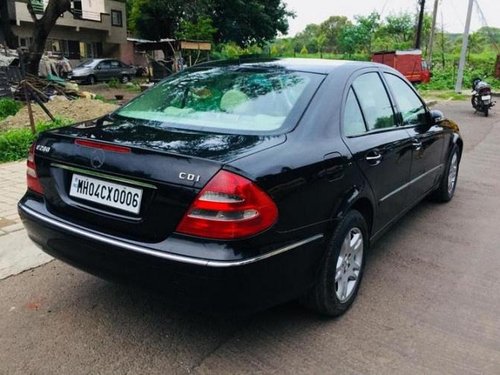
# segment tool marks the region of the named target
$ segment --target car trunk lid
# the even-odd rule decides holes
[[[44,133],[37,142],[36,157],[37,172],[44,189],[45,201],[49,210],[63,218],[93,229],[135,240],[158,242],[172,233],[199,192],[222,167],[231,161],[273,146],[283,142],[284,136],[269,137],[215,134],[179,131],[137,126],[124,122],[115,123],[104,120],[99,120],[59,129]]]

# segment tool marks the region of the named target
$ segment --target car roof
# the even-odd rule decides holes
[[[274,59],[270,58],[266,59],[250,59],[240,58],[242,59],[232,60],[216,61],[200,65],[207,66],[213,65],[214,66],[227,66],[236,65],[254,67],[279,67],[291,70],[300,71],[323,74],[329,74],[337,70],[348,71],[354,71],[361,68],[376,67],[387,67],[377,63],[362,61],[339,60],[319,59],[295,58],[279,58]]]

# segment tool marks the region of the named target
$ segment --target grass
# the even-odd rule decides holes
[[[470,95],[464,94],[458,94],[451,90],[420,90],[420,94],[427,100],[450,100],[455,101],[466,100],[470,98]],[[466,92],[466,90],[463,91]]]
[[[33,141],[37,138],[38,133],[48,130],[68,125],[73,122],[71,120],[56,118],[56,121],[41,121],[36,124],[36,129],[37,133],[33,134],[29,128],[18,128],[0,132],[0,163],[19,160],[26,158],[28,150]]]
[[[117,104],[118,101],[115,99],[107,99],[103,96],[99,94],[97,94],[93,99],[93,100],[97,100],[101,101],[105,103],[112,104]]]
[[[14,115],[22,108],[22,103],[15,100],[7,98],[3,98],[5,99],[0,99],[0,120],[2,120],[9,116],[13,116]]]

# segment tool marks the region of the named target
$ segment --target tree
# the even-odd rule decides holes
[[[176,33],[176,37],[180,39],[184,39],[204,41],[213,41],[213,38],[217,30],[213,25],[212,20],[206,16],[202,16],[195,22],[184,20],[180,22],[180,30]]]
[[[347,25],[343,30],[340,36],[339,44],[340,52],[347,54],[349,56],[358,51],[361,41],[362,37],[361,36],[359,27],[355,25]]]
[[[377,12],[373,12],[367,16],[355,16],[356,24],[357,31],[358,47],[364,47],[363,49],[370,54],[372,51],[372,42],[376,31],[380,26],[380,14]]]
[[[130,8],[130,17],[129,21],[131,29],[141,37],[147,39],[154,40],[158,40],[166,38],[174,38],[176,33],[179,29],[182,18],[186,16],[185,12],[188,7],[187,1],[177,0],[134,0]]]
[[[318,52],[317,47],[315,40],[321,32],[320,26],[316,24],[308,24],[303,31],[297,34],[294,38],[295,44],[299,46],[305,46],[307,50],[311,53]]]
[[[186,32],[186,27],[192,29],[193,25],[201,26],[198,20],[210,18],[212,22],[211,28],[216,29],[213,40],[218,43],[224,43],[232,41],[243,47],[255,43],[261,45],[273,39],[280,33],[286,34],[288,30],[288,23],[287,18],[294,15],[286,9],[286,7],[282,0],[133,0],[131,5],[130,22],[131,29],[141,37],[148,39],[157,40],[164,38],[173,38],[179,33]]]
[[[65,12],[71,10],[71,0],[49,0],[48,4],[40,17],[38,16],[33,7],[32,0],[27,0],[27,8],[32,18],[34,24],[32,36],[33,41],[30,45],[27,54],[23,56],[27,72],[34,74],[38,73],[39,62],[44,51],[47,39],[58,18]],[[0,8],[2,24],[2,28],[7,44],[11,48],[17,48],[17,38],[12,31],[10,23],[10,16],[8,13],[8,5],[6,0],[0,0]]]
[[[391,15],[386,17],[385,25],[382,27],[382,31],[393,38],[397,43],[404,43],[413,41],[415,26],[414,17],[408,13],[401,13],[398,15]]]
[[[288,30],[288,17],[294,17],[293,13],[287,10],[286,5],[280,0],[212,0],[212,8],[208,10],[208,15],[213,19],[214,25],[218,30],[216,36],[216,42],[224,42],[233,41],[237,43],[241,46],[247,46],[251,44],[263,45],[267,41],[273,40],[279,33],[286,34]]]
[[[321,33],[315,38],[315,42],[318,50],[320,54],[320,58],[323,58],[323,49],[327,39],[326,35],[324,33]]]
[[[48,4],[44,11],[42,16],[39,19],[33,8],[31,1],[27,1],[27,6],[34,23],[33,38],[33,42],[29,47],[26,67],[27,71],[33,74],[37,74],[40,60],[45,49],[46,41],[51,31],[57,20],[63,13],[71,9],[71,0],[49,0]]]
[[[348,18],[344,16],[332,16],[320,24],[320,29],[321,33],[325,35],[326,38],[325,45],[330,51],[335,52],[339,52],[340,42],[340,38],[343,31],[346,26],[352,25]]]
[[[471,52],[475,53],[479,53],[483,52],[486,47],[486,39],[484,35],[480,32],[475,32],[468,35],[467,58],[470,59],[470,54]]]

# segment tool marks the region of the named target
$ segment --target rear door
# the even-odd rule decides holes
[[[425,104],[409,84],[399,77],[393,74],[385,72],[384,76],[396,102],[399,116],[402,125],[406,130],[411,138],[413,146],[412,159],[409,190],[411,199],[415,201],[419,200],[428,193],[435,186],[444,166],[442,163],[444,144],[444,134],[442,126],[438,125],[431,125],[429,116]]]
[[[406,186],[409,180],[412,151],[412,145],[407,131],[397,126],[396,115],[386,89],[378,72],[372,71],[363,74],[354,79],[349,90],[344,107],[343,126],[344,139],[352,154],[355,161],[364,174],[376,198],[377,208],[374,223],[374,233],[381,229],[403,212],[408,203]]]

